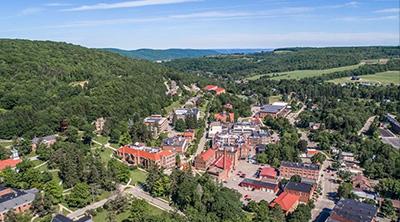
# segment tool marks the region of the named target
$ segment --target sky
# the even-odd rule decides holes
[[[347,46],[382,45],[399,45],[400,19],[399,0],[361,0],[357,1],[345,0],[133,0],[2,0],[0,4],[0,38],[10,38],[61,41],[96,48],[116,48],[127,49],[150,48],[164,49],[169,48],[202,48],[207,49],[220,48],[257,48]]]

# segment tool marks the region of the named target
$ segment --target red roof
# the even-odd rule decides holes
[[[223,88],[217,87],[214,91],[218,94],[225,92],[225,89]]]
[[[320,151],[313,149],[308,149],[307,151],[307,155],[310,156],[312,156],[318,153]]]
[[[218,113],[214,115],[214,117],[217,121],[221,121],[226,122],[228,121],[227,117],[228,119],[228,117],[227,113],[223,112],[222,113]],[[230,122],[234,122],[234,113],[232,112],[230,113],[229,114],[229,119]]]
[[[194,137],[194,131],[185,131],[183,134],[184,137],[190,137],[190,138]]]
[[[0,160],[0,171],[3,170],[8,167],[15,168],[18,163],[22,162],[22,160],[20,159],[8,159],[4,160]]]
[[[214,90],[217,90],[218,88],[218,86],[214,85],[208,85],[203,88],[208,91]]]
[[[280,206],[284,211],[288,211],[299,201],[300,197],[300,196],[290,193],[286,192],[282,192],[270,205],[270,207],[274,207],[276,204],[280,205]]]
[[[214,163],[213,165],[221,169],[224,169],[224,161],[225,157],[224,156],[220,156]],[[230,169],[232,164],[232,160],[230,158],[226,157],[226,168],[229,169]]]
[[[275,168],[269,167],[265,167],[261,169],[260,173],[260,177],[266,177],[275,178],[277,176],[277,172],[276,172]]]
[[[206,161],[215,155],[215,150],[210,148],[211,149],[209,149],[205,151],[200,154],[202,159]]]
[[[131,148],[128,146],[124,146],[120,148],[119,147],[118,152],[123,153],[127,153],[132,155],[137,156],[154,161],[157,161],[161,159],[162,157],[169,156],[173,153],[172,152],[167,150],[161,150],[160,152],[152,153],[148,152],[144,150],[135,149]]]

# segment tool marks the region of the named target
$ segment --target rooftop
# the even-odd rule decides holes
[[[160,115],[153,115],[149,117],[146,117],[144,120],[145,123],[157,123],[162,122],[166,120],[166,118],[165,118]]]
[[[276,204],[280,205],[281,209],[285,211],[289,211],[293,206],[295,204],[299,201],[300,197],[297,195],[286,192],[282,192],[270,205],[271,207],[275,207]]]
[[[122,147],[121,147],[117,150],[122,153],[127,153],[136,156],[141,156],[141,157],[155,161],[159,160],[163,157],[171,155],[172,153],[171,151],[163,150],[159,148],[151,147],[144,146],[141,144],[136,143],[135,145],[126,145]]]
[[[0,160],[0,171],[3,170],[8,167],[15,168],[18,163],[22,162],[22,160],[20,159],[8,159],[4,160]]]
[[[372,220],[375,216],[377,212],[377,208],[374,205],[368,204],[354,200],[350,199],[343,199],[338,202],[333,209],[331,215],[328,219],[327,221],[336,221],[332,217],[332,215],[336,215],[346,219],[350,221],[357,222],[371,222]]]
[[[292,162],[282,161],[281,163],[281,167],[283,166],[285,167],[298,168],[312,170],[319,170],[320,168],[320,166],[315,164],[301,163],[296,162]]]
[[[180,136],[176,136],[168,138],[167,138],[162,141],[162,146],[171,146],[180,147],[185,146],[187,142],[185,138]]]
[[[278,186],[277,185],[276,183],[272,183],[263,181],[257,180],[246,178],[244,180],[240,182],[241,187],[242,186],[247,184],[248,185],[253,185],[259,187],[263,187],[267,188],[274,189]]]
[[[293,182],[289,181],[285,187],[285,190],[292,190],[301,192],[306,193],[310,193],[312,191],[313,187],[313,185],[308,183],[304,183],[300,182],[301,183]]]
[[[0,189],[2,191],[6,189],[10,189],[10,192],[6,192],[6,193],[0,196],[0,212],[5,212],[16,207],[17,206],[32,202],[35,198],[35,194],[38,190],[32,190],[26,191],[15,189],[7,188],[2,185],[1,184]]]
[[[269,167],[263,167],[260,172],[260,177],[271,177],[275,178],[277,176],[277,172],[276,172],[275,168]]]
[[[52,141],[56,140],[57,136],[56,138],[56,135],[48,135],[50,136],[38,137],[34,137],[31,142],[34,144],[36,144],[40,142],[41,141],[45,142],[46,141]]]
[[[260,108],[260,112],[273,113],[277,113],[286,107],[287,106],[277,105],[273,105],[267,104],[269,105],[264,105]]]
[[[205,151],[200,154],[201,158],[206,161],[215,155],[215,150],[210,148],[211,149],[209,149]]]

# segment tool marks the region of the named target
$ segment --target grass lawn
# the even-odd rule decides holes
[[[102,144],[106,144],[109,140],[109,138],[101,135],[97,135],[94,139],[96,141]]]
[[[268,97],[268,101],[270,105],[271,104],[275,102],[282,101],[282,96],[280,95],[276,96],[272,96]]]
[[[304,78],[320,76],[326,74],[332,73],[340,71],[351,70],[358,68],[360,66],[358,63],[357,65],[353,65],[340,67],[321,70],[298,70],[286,72],[272,73],[256,75],[246,78],[248,80],[256,80],[264,76],[273,76],[269,79],[277,80],[286,79],[300,79]]]
[[[96,148],[100,151],[100,156],[103,163],[108,163],[108,161],[112,158],[112,154],[114,152],[110,149],[105,147],[104,150],[100,150],[102,149],[100,147]]]
[[[135,184],[140,183],[146,182],[145,181],[147,177],[147,172],[141,171],[143,170],[136,169],[135,170],[131,170],[130,173],[130,177],[132,180],[131,184]]]
[[[0,141],[0,146],[6,147],[10,147],[13,143],[12,141]]]
[[[178,99],[178,100],[174,102],[170,105],[166,107],[165,108],[166,113],[170,113],[171,112],[175,109],[176,109],[183,105],[181,102],[181,99]]]
[[[102,222],[106,221],[108,212],[105,210],[101,211],[103,212],[98,212],[97,214],[93,219],[94,222]],[[121,213],[116,216],[116,221],[119,222],[123,221],[123,220],[128,218],[130,214],[129,209],[126,211]],[[155,207],[149,204],[150,215],[161,215],[165,212]]]
[[[360,76],[360,80],[351,80],[351,77],[346,77],[335,79],[330,80],[327,82],[331,82],[336,84],[349,83],[372,83],[379,84],[388,85],[392,83],[398,85],[400,85],[400,71],[385,71],[387,72],[383,72],[369,75],[364,75]]]

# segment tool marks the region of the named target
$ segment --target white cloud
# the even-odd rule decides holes
[[[43,6],[50,7],[61,7],[66,6],[70,6],[72,5],[68,3],[64,3],[54,2],[52,3],[43,4],[45,5]]]
[[[360,4],[356,1],[350,1],[352,2],[343,3],[345,4],[329,5],[321,7],[322,8],[329,8],[334,9],[343,8],[356,7]]]
[[[17,14],[20,16],[25,16],[37,14],[43,11],[44,9],[45,8],[37,7],[32,7],[24,9]]]
[[[399,18],[399,16],[393,15],[391,15],[389,16],[370,17],[354,17],[356,16],[345,17],[337,18],[336,20],[340,21],[355,22],[375,21],[393,20],[398,20]]]
[[[131,8],[147,6],[156,5],[161,5],[174,4],[190,2],[198,1],[200,0],[139,0],[135,1],[129,1],[114,3],[100,3],[92,5],[84,5],[73,8],[63,10],[66,11],[79,11],[98,10],[114,9],[123,8]]]
[[[373,12],[378,13],[400,13],[400,8],[386,8],[388,9],[383,9],[375,11]]]

